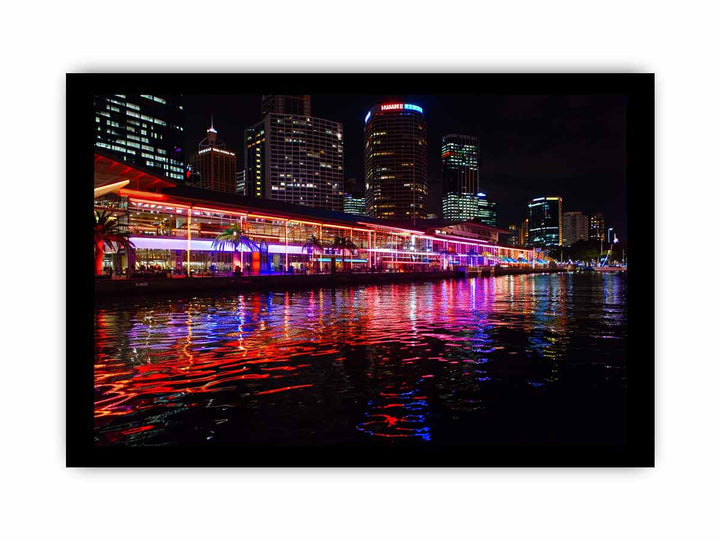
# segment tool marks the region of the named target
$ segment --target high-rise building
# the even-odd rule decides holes
[[[198,151],[189,158],[189,164],[193,173],[200,175],[196,187],[236,194],[237,186],[236,174],[237,170],[237,159],[235,153],[225,148],[225,143],[218,137],[218,133],[211,119],[211,125],[207,132],[207,136],[198,144]]]
[[[528,205],[528,245],[536,247],[541,247],[558,245],[562,245],[563,234],[562,221],[562,198],[558,197],[540,197],[532,200]]]
[[[525,218],[521,224],[519,236],[520,246],[528,246],[529,230],[528,232],[529,226],[529,219]]]
[[[441,158],[441,165],[443,189],[443,193],[468,194],[475,194],[481,191],[479,183],[479,145],[477,137],[455,134],[449,134],[442,137]]]
[[[344,197],[343,204],[343,212],[347,214],[351,214],[356,215],[363,216],[367,215],[365,206],[366,204],[365,198],[356,196],[350,193],[346,193]]]
[[[441,151],[441,164],[443,191],[443,199],[442,203],[444,219],[454,221],[475,219],[487,225],[496,226],[496,204],[488,200],[486,194],[481,192],[479,177],[479,145],[477,137],[455,134],[448,134],[443,137]]]
[[[95,147],[101,151],[111,154],[118,159],[150,170],[175,181],[182,181],[185,176],[185,169],[183,148],[183,133],[184,115],[180,96],[142,94],[138,95],[115,94],[108,96],[94,96],[95,124]]]
[[[599,213],[591,214],[589,221],[589,238],[592,240],[603,240],[604,236],[605,226],[605,222],[603,214]]]
[[[443,214],[443,218],[450,221],[464,221],[474,219],[484,224],[495,227],[497,222],[496,206],[495,202],[488,201],[484,193],[478,193],[474,194],[466,193],[448,193],[443,196],[442,206]]]
[[[245,194],[250,197],[270,199],[312,207],[319,207],[342,212],[344,187],[343,125],[337,122],[295,113],[289,114],[272,112],[276,110],[291,110],[287,102],[280,106],[281,101],[274,102],[265,101],[269,111],[260,123],[247,129],[245,133],[246,144],[244,166],[246,173]],[[309,102],[304,110],[309,111]],[[271,96],[278,98],[287,96]]]
[[[246,195],[247,171],[243,168],[242,168],[236,172],[236,193],[240,195]]]
[[[564,212],[562,215],[563,222],[562,239],[562,244],[565,246],[570,246],[578,241],[589,239],[588,230],[588,216],[582,214],[582,212],[575,211],[571,212]]]
[[[520,245],[520,230],[517,225],[513,224],[508,226],[508,232],[506,236],[506,241],[508,245],[512,246],[516,246]]]
[[[261,99],[261,112],[263,116],[271,113],[297,115],[304,116],[311,116],[311,99],[310,95],[263,95]]]
[[[366,203],[367,211],[370,216],[382,218],[408,219],[425,218],[428,213],[428,179],[427,175],[428,149],[427,128],[422,107],[413,104],[392,102],[374,106],[365,116],[365,159]]]

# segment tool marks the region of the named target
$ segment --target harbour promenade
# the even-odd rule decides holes
[[[491,272],[489,268],[482,272],[467,273],[461,270],[454,270],[427,272],[393,272],[371,273],[367,272],[301,275],[261,275],[176,278],[158,277],[137,277],[125,279],[97,279],[95,285],[95,294],[97,299],[153,295],[198,294],[231,291],[237,292],[274,289],[295,289],[417,282],[470,277],[565,272],[565,268],[505,268],[497,267]]]

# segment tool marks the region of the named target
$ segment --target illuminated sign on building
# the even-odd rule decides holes
[[[404,103],[389,103],[385,104],[380,104],[380,111],[407,110],[415,111],[422,114],[424,110],[420,106],[412,104]],[[365,120],[366,124],[372,116],[372,110],[367,113]]]

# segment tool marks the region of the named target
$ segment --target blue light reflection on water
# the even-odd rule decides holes
[[[234,294],[215,298],[153,299],[100,306],[96,313],[96,439],[99,444],[171,444],[187,442],[270,442],[308,444],[368,443],[395,444],[413,440],[428,444],[462,440],[487,441],[517,437],[572,437],[593,423],[599,425],[622,411],[625,357],[625,280],[623,276],[534,275],[286,292]]]

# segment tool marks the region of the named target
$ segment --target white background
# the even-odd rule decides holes
[[[553,1],[437,2],[277,2],[91,1],[5,3],[2,11],[1,158],[1,233],[13,248],[2,251],[2,346],[0,350],[1,478],[0,529],[4,538],[316,538],[420,537],[425,538],[717,538],[718,484],[718,293],[717,276],[719,149],[718,13],[712,2]],[[65,72],[118,71],[313,71],[656,72],[657,97],[657,261],[657,468],[638,470],[70,470],[64,469],[65,183],[85,181],[65,173]]]

